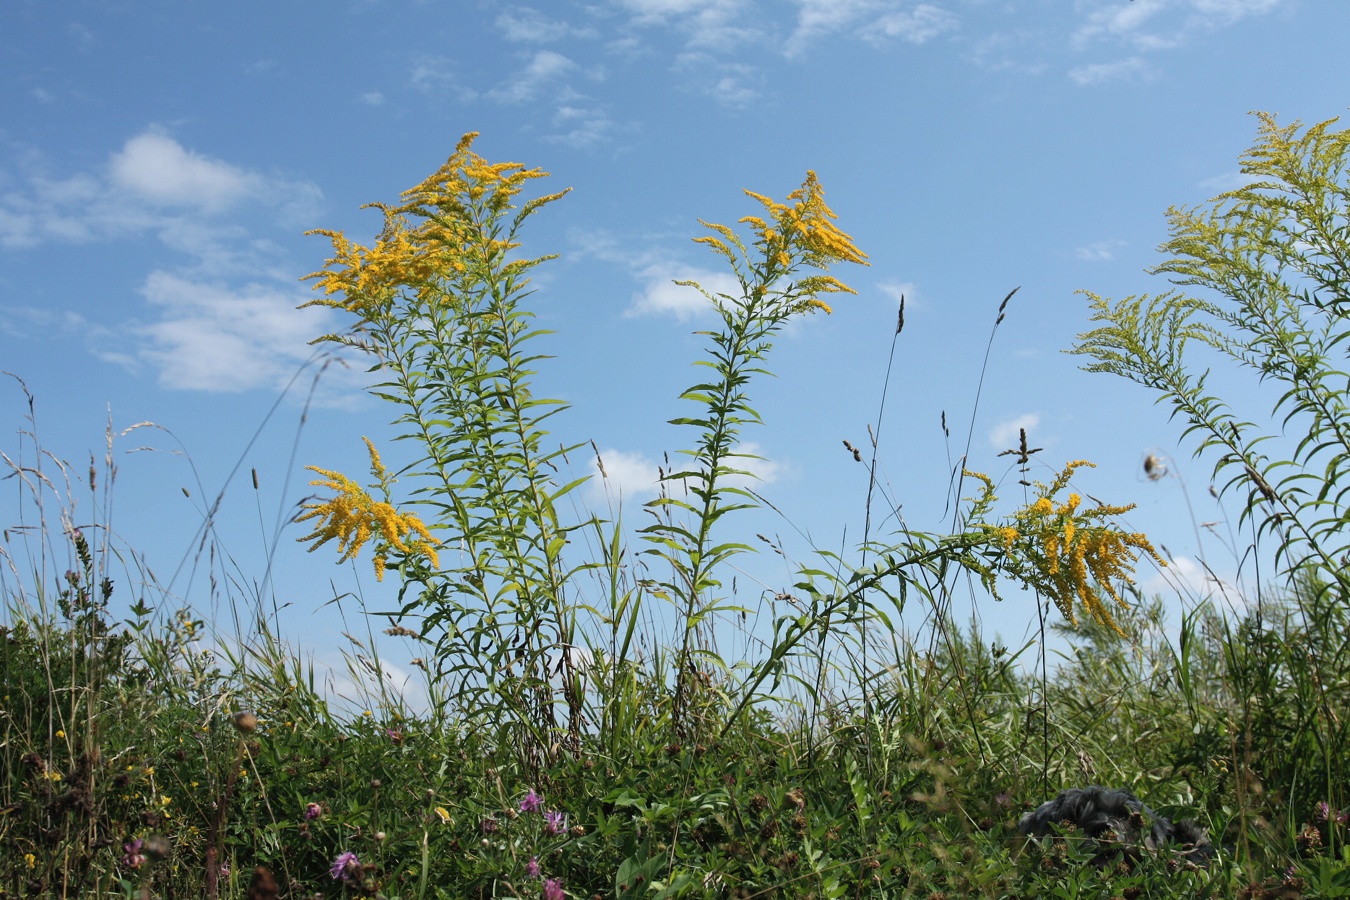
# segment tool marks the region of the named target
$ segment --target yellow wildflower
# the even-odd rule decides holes
[[[32,852],[24,854],[24,858],[27,868],[31,870],[37,866],[36,857]]]
[[[470,149],[477,133],[465,134],[445,164],[423,182],[403,194],[403,203],[393,207],[378,203],[368,204],[384,213],[385,223],[374,245],[367,247],[350,241],[342,232],[318,229],[308,233],[329,237],[334,253],[323,269],[306,276],[324,296],[304,304],[344,308],[369,322],[389,311],[406,290],[425,303],[439,303],[456,279],[484,260],[498,260],[517,244],[498,237],[486,226],[504,212],[529,180],[545,177],[548,173],[516,163],[489,163]],[[567,190],[528,201],[517,217],[518,221],[539,207],[563,196]],[[537,260],[513,263],[514,268],[527,268]],[[330,334],[319,340],[343,340]]]
[[[300,541],[313,541],[311,551],[334,539],[338,540],[341,563],[354,558],[362,546],[376,534],[380,539],[374,554],[374,568],[378,579],[382,580],[389,550],[394,548],[406,554],[421,554],[438,567],[439,562],[430,531],[415,514],[400,513],[389,503],[374,500],[366,490],[340,473],[313,466],[308,467],[326,478],[312,481],[312,485],[330,488],[336,492],[332,498],[322,502],[304,504],[305,512],[295,518],[297,522],[317,518],[314,530]],[[386,493],[391,480],[373,443],[364,437],[370,455],[372,473]]]
[[[1075,469],[1093,464],[1078,460],[1068,464],[1051,485],[1037,485],[1041,496],[1013,515],[1017,524],[994,529],[1010,552],[1009,569],[1027,584],[1049,596],[1069,621],[1076,624],[1075,607],[1080,605],[1097,621],[1121,633],[1100,595],[1104,594],[1122,607],[1128,606],[1115,585],[1120,582],[1133,583],[1130,577],[1140,552],[1149,555],[1161,566],[1166,565],[1143,534],[1122,532],[1109,521],[1134,507],[1101,505],[1081,511],[1081,495],[1073,494],[1057,508],[1052,498],[1067,485]]]
[[[63,739],[67,736],[64,730],[58,729],[55,733],[55,737],[58,739]]]
[[[754,267],[754,278],[741,281],[748,299],[758,301],[763,298],[756,288],[790,277],[802,265],[824,270],[834,263],[845,262],[867,265],[866,258],[850,237],[835,226],[836,215],[824,201],[824,193],[814,171],[808,171],[806,181],[782,203],[747,189],[745,194],[760,202],[768,215],[748,215],[737,220],[757,236],[753,246],[762,254],[762,262]],[[815,297],[820,293],[857,293],[853,289],[829,275],[817,275],[794,281],[780,295],[788,301],[784,311],[790,314],[818,309],[830,313],[830,307]],[[731,262],[739,274],[743,263],[750,261],[746,246],[726,225],[699,221],[718,235],[695,238],[695,242],[706,244]]]
[[[450,814],[448,812],[444,807],[436,806],[433,811],[435,814],[443,824],[450,824],[451,820]]]

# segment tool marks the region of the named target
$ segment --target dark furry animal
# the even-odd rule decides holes
[[[272,874],[265,866],[256,866],[254,874],[247,895],[247,900],[276,900],[279,896],[279,887]]]
[[[1204,828],[1191,820],[1172,822],[1152,810],[1129,791],[1094,786],[1067,790],[1021,817],[1017,830],[1027,835],[1042,836],[1054,833],[1056,826],[1072,828],[1089,838],[1100,851],[1093,859],[1094,864],[1103,865],[1120,855],[1137,858],[1141,850],[1151,853],[1168,852],[1197,866],[1205,867],[1213,854],[1213,847]]]

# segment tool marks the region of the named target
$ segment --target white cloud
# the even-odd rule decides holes
[[[535,98],[543,89],[551,87],[579,68],[577,64],[564,55],[548,50],[541,50],[536,52],[525,67],[502,85],[488,92],[488,96],[499,101],[509,103],[520,103]]]
[[[537,10],[527,7],[518,7],[500,13],[495,22],[496,26],[507,40],[522,43],[546,43],[560,40],[570,36],[594,37],[594,30],[587,28],[577,28],[564,21],[549,19]]]
[[[105,173],[79,173],[61,180],[42,175],[31,175],[23,189],[0,195],[0,247],[30,247],[50,241],[82,242],[131,237],[154,231],[168,245],[190,240],[200,245],[203,232],[222,227],[214,224],[224,212],[248,202],[271,210],[286,224],[311,220],[323,193],[313,183],[287,180],[250,171],[188,150],[161,130],[153,127],[127,141],[123,148],[111,155]]]
[[[593,458],[590,463],[590,470],[593,476],[586,486],[588,496],[592,503],[602,503],[612,498],[617,503],[620,499],[644,502],[656,496],[659,491],[659,468],[657,463],[641,452],[619,450],[610,448],[600,451],[600,465]]]
[[[1247,18],[1266,14],[1279,7],[1283,0],[1160,0],[1135,0],[1125,3],[1111,2],[1099,3],[1088,12],[1082,25],[1073,34],[1070,45],[1080,49],[1099,42],[1113,42],[1131,47],[1136,51],[1151,52],[1184,46],[1198,30],[1211,30],[1234,25]]]
[[[462,102],[470,102],[478,98],[478,92],[464,85],[454,71],[454,62],[443,56],[421,56],[416,59],[409,73],[409,79],[415,89],[426,94],[449,92]]]
[[[1282,0],[1191,0],[1192,6],[1208,25],[1220,26],[1233,24],[1249,16],[1262,15],[1272,11],[1281,4]]]
[[[877,284],[877,288],[894,300],[898,305],[903,297],[907,306],[911,306],[916,300],[918,294],[917,285],[912,282],[904,282],[892,280],[888,280]]]
[[[675,58],[674,68],[688,78],[695,85],[694,89],[706,94],[725,107],[739,109],[748,106],[758,100],[761,95],[749,82],[762,80],[762,75],[755,67],[742,63],[725,63],[706,51],[689,51],[680,54]]]
[[[621,266],[644,284],[643,289],[633,294],[631,304],[623,311],[626,318],[667,315],[683,322],[698,316],[713,313],[710,301],[695,288],[676,284],[675,281],[695,281],[712,294],[725,294],[733,298],[741,298],[741,287],[733,274],[722,270],[711,270],[683,263],[659,251],[631,251],[605,232],[574,229],[568,235],[573,248],[573,258],[592,257]]]
[[[720,482],[728,486],[752,489],[778,481],[788,470],[787,466],[764,455],[765,451],[757,442],[747,441],[735,445],[732,452],[758,458],[734,458],[728,461],[729,467],[750,473],[746,475],[733,475]]]
[[[1155,36],[1143,35],[1140,30],[1152,19],[1163,11],[1167,5],[1166,0],[1133,0],[1127,3],[1111,3],[1101,6],[1089,13],[1087,20],[1073,35],[1072,42],[1074,46],[1081,47],[1102,38],[1114,38],[1137,44],[1141,39],[1150,44],[1159,39]]]
[[[709,299],[695,288],[675,281],[695,281],[712,295],[725,294],[735,298],[741,295],[740,283],[730,273],[682,265],[671,261],[651,262],[642,268],[639,275],[646,283],[645,289],[633,296],[633,301],[623,314],[627,317],[654,315],[669,315],[682,322],[710,313],[712,309]]]
[[[959,21],[955,15],[943,9],[927,4],[920,4],[910,9],[885,13],[863,32],[864,38],[876,43],[880,37],[898,38],[914,44],[923,44],[942,33],[957,27]]]
[[[360,101],[368,105],[375,106],[382,105],[385,100],[383,93],[376,91],[363,92],[359,97]]]
[[[1179,596],[1186,598],[1189,605],[1207,601],[1211,602],[1219,609],[1235,610],[1240,613],[1255,607],[1255,601],[1246,597],[1240,587],[1229,580],[1230,576],[1225,574],[1218,576],[1192,557],[1172,557],[1163,550],[1168,563],[1167,568],[1157,568],[1155,563],[1145,563],[1154,567],[1154,572],[1150,577],[1140,580],[1139,588],[1144,597],[1160,596],[1165,597]]]
[[[812,41],[847,29],[873,44],[889,38],[898,38],[916,44],[924,43],[941,33],[957,26],[958,20],[954,14],[934,4],[924,3],[913,4],[903,0],[796,0],[798,11],[796,27],[784,46],[784,54],[790,57],[800,55]]]
[[[1025,429],[1028,433],[1028,441],[1032,442],[1031,433],[1036,429],[1040,422],[1040,415],[1032,413],[1019,416],[1015,418],[1003,420],[989,430],[988,439],[991,446],[1000,452],[1018,446],[1020,442],[1020,432]]]
[[[1111,239],[1100,241],[1076,248],[1074,252],[1078,259],[1088,261],[1107,261],[1115,259],[1117,252],[1128,245],[1126,241],[1119,239]]]
[[[749,105],[757,100],[759,96],[759,92],[742,84],[735,76],[725,76],[718,79],[709,90],[709,94],[719,103],[727,107],[741,108]]]
[[[589,147],[607,140],[612,130],[614,124],[607,114],[598,109],[564,104],[558,108],[552,119],[553,125],[560,130],[546,139],[578,148]]]
[[[592,459],[588,467],[593,476],[586,486],[588,500],[597,504],[620,500],[644,503],[658,496],[661,490],[660,465],[642,452],[605,449],[600,452],[601,465]],[[726,466],[749,474],[730,475],[718,481],[723,486],[753,490],[776,481],[788,470],[783,464],[764,457],[764,450],[758,443],[747,441],[736,445],[732,452],[746,455],[734,457],[726,461]],[[691,463],[691,456],[672,457],[669,473]],[[667,482],[666,490],[673,495],[681,495],[686,487],[679,481]]]
[[[744,12],[754,12],[747,0],[619,0],[618,5],[633,14],[632,24],[639,26],[664,26],[673,24],[688,34],[688,46],[728,49],[756,37],[758,31],[754,27],[738,24]]]
[[[235,391],[278,386],[312,353],[307,340],[332,328],[327,310],[295,310],[309,295],[293,285],[294,268],[277,264],[284,254],[241,217],[262,210],[273,223],[301,217],[312,222],[321,191],[311,183],[282,180],[189,150],[161,130],[152,128],[126,142],[100,174],[81,173],[61,180],[33,175],[21,189],[0,196],[0,245],[17,250],[47,242],[82,242],[153,237],[159,244],[186,257],[174,271],[159,269],[147,276],[141,292],[152,314],[144,320],[94,326],[72,310],[59,314],[63,332],[101,336],[87,341],[94,356],[132,369],[145,363],[155,369],[163,386],[190,390]]]
[[[175,206],[195,206],[212,210],[221,209],[247,198],[258,195],[265,189],[265,180],[258,175],[223,162],[188,151],[172,138],[154,128],[129,140],[109,163],[112,183],[151,203]]]
[[[1069,71],[1070,78],[1079,86],[1092,86],[1120,80],[1133,80],[1140,77],[1149,77],[1152,71],[1141,57],[1133,56],[1116,62],[1091,64],[1074,68]]]
[[[159,321],[135,329],[149,341],[137,354],[159,370],[158,382],[165,388],[231,393],[280,386],[311,353],[308,341],[326,330],[327,310],[295,308],[309,298],[303,293],[255,283],[236,290],[223,284],[194,281],[163,271],[151,272],[141,292],[160,315]]]
[[[1030,54],[1047,55],[1046,36],[1043,32],[1023,27],[1014,30],[995,32],[982,37],[970,45],[966,56],[972,62],[991,71],[1008,71],[1031,75],[1043,74],[1047,67],[1044,61],[1032,61],[1027,58]]]

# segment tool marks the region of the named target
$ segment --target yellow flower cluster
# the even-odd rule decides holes
[[[382,580],[390,548],[396,549],[408,555],[421,554],[437,567],[440,563],[429,530],[413,513],[400,513],[389,503],[374,500],[366,490],[340,473],[308,465],[311,470],[323,475],[324,479],[311,481],[312,485],[328,488],[336,492],[329,500],[304,505],[305,510],[295,521],[318,519],[311,534],[299,540],[313,542],[310,552],[333,539],[339,540],[340,563],[354,558],[362,546],[375,535],[379,537],[374,556],[374,567],[378,581]],[[364,438],[370,454],[372,473],[386,494],[390,479],[372,442]]]
[[[470,149],[477,132],[464,135],[446,163],[426,180],[403,194],[403,203],[393,207],[370,203],[385,214],[385,224],[374,246],[368,247],[352,242],[340,231],[316,230],[308,233],[327,236],[335,251],[322,270],[307,275],[325,295],[307,304],[345,308],[368,320],[389,306],[402,288],[411,288],[423,301],[433,298],[444,282],[470,270],[477,259],[496,259],[517,245],[497,236],[494,225],[528,181],[548,175],[519,163],[489,163]],[[518,222],[539,207],[564,195],[564,191],[528,201],[516,218]]]
[[[837,261],[868,265],[866,255],[856,247],[851,237],[837,228],[834,222],[838,217],[825,202],[823,190],[814,171],[808,171],[806,181],[782,203],[749,190],[744,192],[764,205],[768,217],[744,216],[738,223],[749,225],[756,236],[755,246],[763,255],[764,263],[760,278],[763,284],[770,284],[789,274],[800,264],[824,270]],[[831,313],[830,307],[815,296],[821,293],[857,293],[853,289],[831,276],[818,274],[796,282],[795,293],[803,299],[795,305],[794,312],[818,308]],[[706,244],[739,267],[740,258],[748,255],[744,244],[732,229],[724,225],[699,220],[701,224],[717,233],[694,239],[696,243]]]
[[[1037,485],[1040,494],[1036,500],[1014,514],[1015,524],[991,529],[1005,548],[1025,560],[1026,566],[1015,563],[1010,568],[1030,586],[1048,594],[1069,622],[1076,624],[1075,607],[1080,604],[1096,621],[1122,633],[1100,598],[1103,593],[1122,607],[1128,607],[1114,584],[1118,582],[1134,583],[1130,577],[1140,552],[1147,554],[1162,567],[1166,565],[1144,534],[1119,531],[1109,520],[1133,509],[1133,505],[1119,506],[1100,505],[1082,510],[1080,494],[1070,494],[1067,501],[1056,505],[1054,497],[1066,487],[1076,469],[1093,464],[1083,461],[1070,462],[1050,486]]]

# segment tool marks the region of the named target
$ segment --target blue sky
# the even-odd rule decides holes
[[[1192,571],[1199,548],[1177,479],[1145,480],[1140,464],[1148,452],[1174,456],[1202,522],[1222,518],[1207,493],[1209,468],[1176,448],[1178,430],[1140,389],[1083,371],[1062,351],[1088,326],[1082,288],[1114,297],[1165,288],[1143,270],[1156,262],[1168,205],[1195,204],[1239,183],[1237,158],[1257,132],[1251,109],[1312,122],[1340,115],[1350,97],[1350,72],[1343,63],[1350,5],[1292,0],[601,0],[541,3],[343,2],[283,5],[13,1],[0,8],[0,363],[29,385],[44,446],[82,471],[104,452],[104,428],[154,422],[117,439],[113,528],[176,593],[209,610],[211,565],[219,583],[262,584],[275,531],[307,493],[306,462],[364,475],[363,435],[386,441],[392,411],[363,396],[361,370],[326,369],[300,422],[315,371],[307,341],[337,324],[325,309],[296,310],[311,294],[299,278],[324,264],[327,242],[302,232],[327,227],[369,241],[380,219],[362,203],[391,200],[438,167],[465,131],[482,132],[475,149],[491,160],[517,160],[553,173],[546,188],[575,190],[531,221],[526,251],[561,254],[537,275],[539,321],[554,331],[537,390],[574,404],[554,425],[561,440],[595,440],[630,501],[649,498],[654,466],[686,437],[669,426],[710,319],[675,278],[724,279],[713,256],[691,242],[703,220],[730,222],[754,211],[743,187],[782,199],[812,168],[871,267],[835,273],[860,292],[785,333],[755,394],[767,426],[745,435],[765,458],[763,491],[785,515],[746,517],[741,534],[779,534],[796,560],[810,562],[810,542],[832,549],[861,535],[866,477],[840,443],[864,444],[877,412],[899,295],[909,300],[881,433],[881,472],[911,528],[942,528],[949,469],[970,436],[970,465],[1001,480],[1010,509],[1017,477],[1003,456],[1025,425],[1046,469],[1083,457],[1098,464],[1077,486],[1105,500],[1140,504],[1130,520]],[[326,654],[340,627],[325,600],[350,590],[380,599],[365,558],[355,570],[304,552],[291,525],[275,543],[270,584],[293,636]],[[1010,593],[1003,604],[978,603],[986,624],[1016,644],[1036,617],[1029,596]],[[788,573],[772,555],[743,564],[741,602],[788,586]],[[17,459],[27,408],[21,390],[6,382],[0,448]],[[995,341],[973,426],[977,378],[999,300],[1020,284]],[[204,510],[224,491],[213,525],[218,558],[197,551]],[[12,479],[0,494],[3,525],[20,524],[20,488]],[[77,489],[76,521],[95,516],[93,499]],[[1203,550],[1219,569],[1227,553],[1214,543]]]

